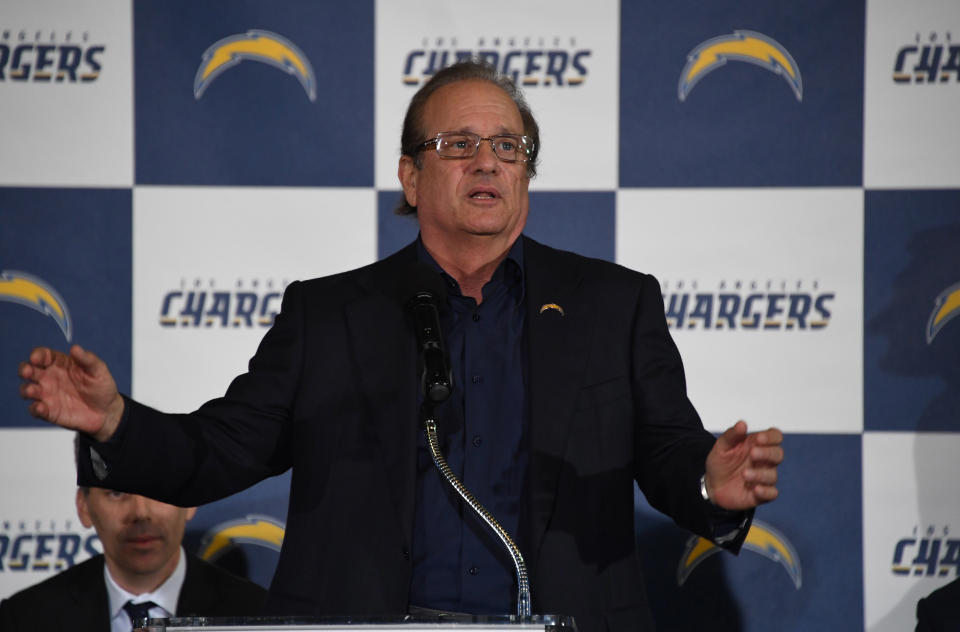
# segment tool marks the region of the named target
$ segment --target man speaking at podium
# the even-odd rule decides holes
[[[319,615],[400,614],[427,609],[472,613],[513,613],[516,604],[511,563],[494,536],[440,482],[419,429],[418,347],[399,287],[407,285],[410,266],[420,261],[446,296],[438,299],[454,385],[452,396],[435,409],[444,450],[454,472],[516,539],[528,565],[534,612],[574,615],[580,630],[647,630],[653,628],[635,545],[633,487],[635,480],[651,504],[687,528],[736,552],[745,537],[754,506],[774,499],[782,436],[776,429],[750,434],[740,421],[717,439],[707,432],[687,398],[682,363],[666,326],[657,280],[617,265],[551,249],[522,235],[528,212],[528,185],[536,170],[540,134],[535,119],[514,84],[482,63],[469,61],[442,70],[417,92],[407,110],[398,170],[406,212],[417,213],[419,240],[386,259],[358,270],[287,286],[281,311],[243,374],[219,397],[190,414],[163,414],[119,394],[105,363],[76,345],[68,355],[40,347],[20,366],[21,391],[35,416],[86,433],[79,483],[136,492],[181,505],[205,504],[292,468],[286,535],[268,599],[269,612]]]

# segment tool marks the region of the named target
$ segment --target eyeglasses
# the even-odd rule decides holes
[[[481,141],[489,141],[496,156],[503,161],[525,163],[529,161],[534,148],[534,141],[525,135],[506,134],[489,137],[482,137],[477,134],[466,132],[439,132],[436,137],[423,142],[416,150],[420,151],[432,145],[440,157],[451,159],[464,159],[474,157],[478,152]]]

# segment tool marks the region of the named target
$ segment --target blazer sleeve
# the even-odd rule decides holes
[[[114,437],[102,444],[82,435],[78,457],[78,484],[86,486],[104,486],[120,491],[132,491],[180,506],[194,506],[221,498],[246,488],[267,477],[281,473],[290,467],[290,418],[301,380],[304,310],[301,283],[293,282],[285,291],[281,310],[250,362],[248,371],[234,379],[223,397],[209,401],[191,414],[166,414],[125,397],[124,417]]]
[[[715,441],[714,436],[705,430],[698,414],[687,395],[685,374],[680,354],[669,332],[664,314],[664,305],[659,284],[653,276],[643,274],[639,301],[635,315],[632,341],[633,359],[632,388],[637,419],[635,429],[635,478],[651,505],[671,517],[679,524],[699,535],[715,541],[721,541],[724,548],[738,551],[748,530],[754,512],[732,512],[724,510],[703,499],[700,492],[700,478],[705,472],[706,458]],[[734,538],[725,538],[735,532]]]

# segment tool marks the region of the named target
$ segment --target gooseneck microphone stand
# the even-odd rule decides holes
[[[519,549],[511,537],[492,515],[463,484],[451,470],[440,450],[435,416],[433,412],[433,404],[428,396],[424,400],[421,410],[421,416],[429,448],[433,462],[445,480],[498,537],[507,549],[514,563],[518,586],[517,613],[518,618],[529,620],[532,613],[532,602],[526,565]]]
[[[521,553],[509,534],[453,473],[440,450],[433,406],[447,400],[453,388],[453,377],[446,348],[443,339],[439,315],[440,307],[446,303],[446,289],[435,269],[424,263],[417,263],[410,266],[406,273],[398,278],[397,293],[414,327],[419,351],[418,369],[423,398],[420,413],[432,459],[443,478],[497,536],[507,549],[514,563],[518,583],[517,616],[527,622],[533,614],[527,569]]]

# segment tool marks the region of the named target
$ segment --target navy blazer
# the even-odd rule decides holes
[[[415,338],[394,295],[397,276],[417,255],[413,244],[388,258],[355,271],[288,285],[280,312],[251,360],[248,372],[234,379],[226,394],[188,415],[165,415],[128,399],[124,420],[111,442],[92,445],[107,464],[104,480],[95,475],[86,449],[81,451],[80,483],[135,491],[180,505],[197,505],[228,495],[292,467],[286,534],[268,601],[268,612],[325,615],[407,613],[412,567],[410,556],[415,500],[415,464],[418,424]],[[659,286],[654,278],[607,262],[552,249],[524,237],[525,282],[530,370],[530,465],[528,497],[518,538],[529,568],[535,612],[575,615],[581,630],[643,630],[653,627],[635,544],[633,490],[635,480],[652,505],[696,533],[710,538],[716,515],[700,495],[699,482],[713,440],[687,398],[682,363],[666,326]],[[743,528],[740,537],[724,546],[737,551],[747,532]],[[546,303],[563,308],[541,310]]]

